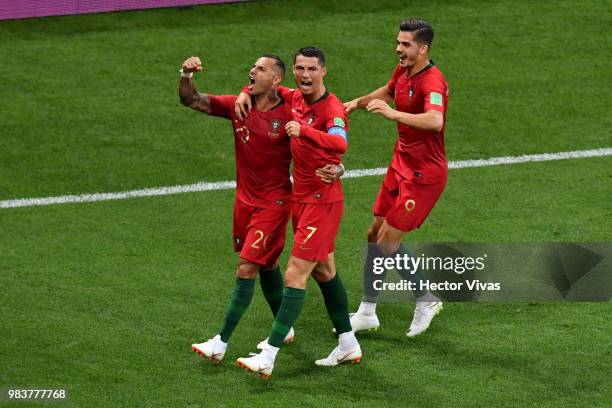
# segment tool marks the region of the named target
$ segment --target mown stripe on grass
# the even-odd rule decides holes
[[[59,204],[92,202],[169,195],[185,193],[232,189],[236,187],[235,181],[221,181],[219,182],[199,182],[194,184],[151,188],[122,192],[84,194],[80,195],[69,195],[52,197],[16,199],[0,201],[0,208],[12,208]],[[458,169],[535,162],[540,162],[606,156],[612,156],[612,148],[602,148],[597,149],[550,153],[517,156],[495,157],[487,159],[456,161],[449,162],[449,169]],[[386,166],[380,168],[348,170],[343,178],[355,178],[385,174],[387,170]]]

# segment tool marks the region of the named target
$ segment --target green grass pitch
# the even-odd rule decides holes
[[[321,369],[313,361],[328,353],[336,343],[318,288],[311,282],[302,314],[296,325],[297,341],[281,351],[272,377],[268,382],[242,372],[232,361],[249,353],[266,334],[272,318],[258,287],[251,307],[234,334],[223,365],[212,367],[190,351],[190,344],[212,336],[220,326],[232,286],[236,258],[231,249],[232,190],[139,199],[0,210],[0,387],[67,387],[71,392],[67,407],[334,406],[533,406],[604,407],[612,405],[610,372],[612,320],[610,303],[448,303],[425,334],[409,341],[403,334],[412,316],[411,304],[385,303],[379,307],[382,326],[378,332],[359,336],[365,356],[360,365]],[[246,81],[248,69],[261,53],[275,52],[289,63],[296,48],[315,43],[328,53],[327,87],[345,101],[386,83],[395,64],[395,36],[399,21],[412,15],[427,18],[437,31],[431,55],[447,77],[451,93],[446,136],[448,158],[453,160],[612,147],[611,89],[610,2],[597,0],[545,2],[506,0],[495,2],[277,1],[235,4],[0,22],[0,200],[113,191],[232,179],[235,171],[229,123],[190,111],[179,104],[177,91],[179,63],[193,54],[204,58],[204,72],[196,77],[199,90],[219,94],[237,92]],[[452,170],[446,192],[422,229],[407,237],[407,242],[612,242],[612,157]],[[337,245],[337,264],[348,291],[351,311],[357,306],[360,292],[361,251],[371,218],[370,209],[382,177],[345,180],[346,210]],[[351,117],[351,138],[345,162],[350,169],[381,167],[388,164],[396,134],[392,123],[360,111]]]

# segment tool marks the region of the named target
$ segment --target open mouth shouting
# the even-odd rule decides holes
[[[299,87],[301,91],[306,91],[307,93],[311,91],[313,89],[313,85],[312,81],[307,80],[303,80],[301,81],[300,82]]]
[[[253,76],[249,76],[249,82],[248,87],[249,91],[252,90],[255,84],[255,78]]]

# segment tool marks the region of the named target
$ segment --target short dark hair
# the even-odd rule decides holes
[[[326,62],[325,55],[321,49],[315,46],[308,46],[299,49],[294,56],[294,61],[293,59],[294,65],[298,54],[306,57],[317,57],[318,61],[321,66],[325,66]]]
[[[415,33],[415,37],[416,41],[420,44],[426,44],[431,47],[434,35],[433,27],[427,22],[421,19],[413,18],[402,21],[400,24],[400,31],[411,32]]]
[[[280,72],[281,76],[282,78],[283,76],[284,79],[286,67],[285,69],[285,64],[277,55],[271,54],[264,54],[260,57],[267,58],[269,58],[275,60],[275,65],[276,69]]]

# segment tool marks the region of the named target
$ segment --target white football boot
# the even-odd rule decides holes
[[[352,328],[353,332],[363,331],[366,330],[372,332],[377,330],[380,325],[379,320],[376,314],[366,315],[358,311],[354,313],[349,313],[350,321]],[[332,332],[335,334],[337,329],[332,328]]]
[[[413,337],[423,333],[429,326],[433,318],[442,310],[443,306],[441,301],[434,302],[417,302],[416,305],[413,319],[409,328],[406,333],[406,336]]]
[[[290,330],[287,335],[283,341],[284,344],[289,344],[294,342],[295,340],[295,335],[293,327],[291,327]],[[262,350],[264,349],[265,345],[267,345],[268,338],[265,339],[258,343],[257,348],[257,349]]]
[[[236,360],[237,364],[245,370],[259,374],[259,376],[265,379],[269,378],[273,371],[275,358],[279,348],[270,345],[266,343],[262,351],[258,354],[251,353],[251,357],[241,357]]]
[[[215,364],[219,364],[222,360],[226,351],[227,343],[221,341],[220,335],[216,335],[216,336],[203,343],[196,344],[192,344],[192,350],[198,354],[203,358],[205,358],[209,360]]]
[[[342,363],[346,362],[350,362],[356,364],[360,362],[362,358],[362,352],[358,343],[356,346],[346,351],[341,349],[338,345],[329,355],[329,356],[323,359],[318,360],[314,361],[317,366],[335,366]]]

